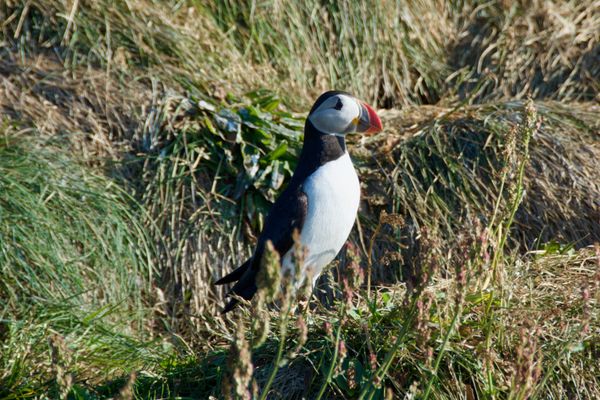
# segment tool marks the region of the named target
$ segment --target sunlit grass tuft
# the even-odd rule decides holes
[[[2,356],[1,395],[5,396],[12,392],[24,394],[31,388],[53,390],[58,355],[50,357],[48,339],[53,337],[62,344],[57,352],[67,352],[60,363],[71,377],[67,380],[75,385],[87,379],[97,380],[100,375],[109,378],[142,365],[164,350],[151,349],[139,340],[150,340],[154,334],[147,329],[153,325],[153,283],[156,272],[150,238],[142,223],[145,217],[142,211],[114,182],[93,172],[68,158],[56,144],[39,142],[32,134],[8,125],[2,128],[0,143],[0,286],[2,341]]]

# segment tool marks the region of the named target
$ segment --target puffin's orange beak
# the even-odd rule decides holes
[[[380,132],[383,128],[380,118],[372,107],[365,103],[361,102],[361,114],[358,120],[357,127],[357,132],[364,133],[370,135]]]

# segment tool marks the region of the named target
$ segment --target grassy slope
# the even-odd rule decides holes
[[[598,241],[598,163],[598,106],[570,102],[595,99],[598,92],[598,11],[591,2],[542,2],[535,7],[491,3],[484,7],[447,8],[435,2],[415,2],[391,14],[382,6],[264,4],[252,10],[229,2],[164,3],[156,1],[71,3],[46,0],[32,4],[3,4],[0,108],[3,113],[3,162],[2,235],[2,302],[0,395],[8,398],[67,393],[82,398],[104,397],[133,390],[140,397],[190,396],[195,398],[218,397],[230,373],[238,370],[237,383],[253,378],[262,388],[268,382],[280,342],[288,361],[271,383],[272,394],[380,399],[385,393],[440,397],[524,398],[532,395],[598,397],[598,270],[598,251],[583,246]],[[272,335],[254,350],[255,377],[247,376],[250,360],[244,357],[244,337],[228,359],[226,352],[241,324],[249,328],[249,314],[237,322],[218,316],[222,296],[209,283],[244,257],[270,201],[292,169],[302,122],[278,103],[303,111],[317,93],[331,86],[346,88],[379,105],[403,105],[403,111],[385,113],[386,133],[351,147],[367,189],[360,227],[352,237],[359,249],[361,265],[372,269],[373,289],[342,290],[336,283],[325,297],[341,300],[332,310],[319,307],[303,317],[270,314]],[[558,99],[564,103],[540,102],[528,112],[518,100],[530,94],[539,99]],[[354,271],[346,253],[336,273],[345,275]],[[439,100],[446,106],[408,106]],[[125,196],[115,181],[132,194],[139,204]],[[265,86],[276,92],[244,92]],[[382,209],[399,215],[379,219]],[[541,248],[540,252],[523,255],[523,250]],[[265,328],[252,326],[256,336]]]

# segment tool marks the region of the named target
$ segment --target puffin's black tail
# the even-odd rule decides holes
[[[237,281],[229,293],[233,293],[247,300],[250,300],[256,292],[257,288],[255,279],[256,275],[256,271],[251,268],[253,258],[250,258],[239,267],[229,274],[218,280],[215,284],[217,285],[229,283]],[[222,312],[223,315],[231,310],[240,302],[234,298],[232,298],[225,307]]]
[[[215,282],[215,285],[220,285],[235,282],[239,280],[247,270],[251,264],[252,256],[240,266],[230,273]]]
[[[246,300],[251,300],[257,290],[256,281],[256,272],[251,269],[232,287],[230,292],[237,295]],[[232,298],[225,307],[222,312],[223,315],[233,309],[239,302],[236,298]]]

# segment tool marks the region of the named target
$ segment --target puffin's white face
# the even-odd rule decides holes
[[[381,130],[381,123],[376,113],[371,107],[349,95],[341,93],[337,93],[324,100],[318,107],[309,114],[308,119],[318,131],[330,135],[343,136],[349,133],[360,132],[374,133]]]
[[[356,131],[357,122],[360,116],[361,108],[355,99],[349,96],[342,94],[338,94],[327,99],[315,110],[310,114],[308,118],[319,131],[327,134],[342,135]]]

